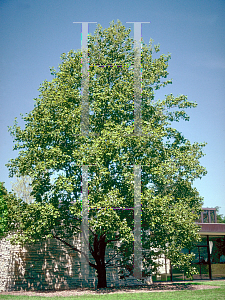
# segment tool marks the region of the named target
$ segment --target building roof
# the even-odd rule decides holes
[[[225,236],[225,223],[196,223],[201,226],[201,229],[199,233],[201,235],[219,236]]]

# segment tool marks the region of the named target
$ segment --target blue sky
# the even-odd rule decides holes
[[[160,53],[171,53],[172,58],[169,63],[169,78],[173,78],[173,84],[156,93],[156,98],[161,98],[172,92],[176,96],[182,94],[187,95],[189,100],[198,102],[197,108],[189,109],[190,121],[173,124],[192,142],[207,142],[204,152],[206,156],[201,159],[201,164],[206,167],[208,174],[200,180],[196,180],[195,185],[204,199],[204,207],[211,207],[219,206],[221,214],[225,214],[225,116],[225,11],[225,1],[159,0],[130,1],[126,0],[115,1],[99,0],[78,0],[0,0],[0,36],[1,40],[0,57],[0,132],[1,136],[0,153],[0,181],[4,181],[7,189],[11,189],[10,179],[5,165],[10,158],[16,157],[16,152],[12,151],[13,141],[6,126],[13,126],[14,118],[18,116],[19,124],[23,124],[20,120],[20,113],[24,114],[32,110],[34,103],[33,98],[38,97],[38,88],[44,80],[53,80],[48,67],[57,67],[60,62],[60,55],[72,49],[81,49],[81,25],[72,23],[86,21],[100,23],[104,28],[109,26],[109,22],[120,20],[127,28],[131,27],[133,35],[133,25],[125,22],[140,21],[151,23],[142,25],[142,37],[147,44],[152,37],[155,44],[161,44]],[[89,32],[93,33],[97,24],[89,24]]]

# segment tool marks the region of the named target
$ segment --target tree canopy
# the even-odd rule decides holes
[[[202,199],[193,185],[194,180],[205,175],[206,171],[200,164],[199,160],[203,155],[202,149],[205,145],[197,142],[193,144],[172,126],[172,122],[183,120],[188,121],[187,108],[194,107],[198,104],[189,101],[185,95],[174,96],[170,94],[162,100],[155,99],[155,91],[171,83],[167,78],[167,71],[170,55],[159,54],[159,45],[154,46],[151,39],[148,45],[143,42],[141,56],[142,78],[142,101],[141,105],[142,127],[142,135],[133,135],[134,105],[134,74],[133,63],[134,55],[133,40],[130,36],[131,29],[126,29],[119,20],[117,23],[111,22],[109,28],[103,29],[99,24],[94,34],[89,36],[88,48],[89,62],[89,126],[90,132],[88,136],[83,135],[80,130],[81,116],[82,52],[73,50],[61,56],[62,61],[57,70],[50,68],[54,78],[49,82],[45,80],[39,88],[40,94],[35,100],[34,109],[24,117],[25,129],[20,128],[16,121],[10,131],[15,143],[14,149],[19,151],[18,157],[8,163],[10,176],[31,176],[34,203],[25,203],[22,211],[14,216],[17,220],[17,241],[23,243],[33,242],[39,239],[54,237],[64,242],[70,237],[81,232],[82,210],[81,194],[82,188],[81,183],[82,179],[81,166],[88,165],[89,185],[89,208],[90,252],[92,256],[91,266],[97,270],[100,282],[99,256],[103,255],[103,268],[118,265],[130,274],[133,274],[133,260],[134,218],[133,214],[134,200],[134,182],[133,165],[142,165],[141,182],[143,272],[148,275],[154,270],[154,257],[161,251],[175,266],[179,265],[189,272],[193,272],[190,263],[192,255],[181,253],[181,249],[185,247],[191,249],[193,242],[198,239],[198,227],[194,222],[201,209]],[[107,263],[104,256],[106,247],[111,247],[117,255],[113,260]],[[99,287],[107,286],[99,282]]]

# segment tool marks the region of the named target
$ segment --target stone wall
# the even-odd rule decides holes
[[[0,290],[37,289],[45,289],[70,288],[75,285],[80,286],[80,281],[81,277],[80,270],[80,258],[79,253],[72,250],[55,239],[51,239],[22,248],[18,246],[11,245],[10,241],[3,239],[0,244]],[[74,244],[75,241],[70,241]]]
[[[80,254],[74,251],[59,241],[54,239],[50,239],[30,246],[23,247],[11,245],[10,241],[5,238],[0,241],[0,291],[25,290],[65,289],[70,289],[87,285],[83,282],[81,271]],[[125,280],[119,280],[116,269],[110,268],[112,269],[107,269],[107,286],[133,285],[142,284],[133,277],[131,277]],[[91,266],[89,269],[89,275],[88,286],[93,287],[97,287],[97,277],[94,270]],[[74,239],[69,242],[79,247],[79,239]],[[109,255],[109,251],[106,255],[106,260]]]

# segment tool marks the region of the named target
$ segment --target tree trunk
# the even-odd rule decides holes
[[[106,288],[107,286],[106,274],[105,259],[105,252],[106,248],[105,235],[101,235],[98,240],[98,237],[99,236],[95,235],[94,240],[94,250],[92,251],[92,255],[94,258],[96,262],[97,268],[98,281],[97,288]]]
[[[99,266],[97,271],[98,275],[98,281],[97,288],[105,288],[107,287],[106,272],[105,264],[104,264],[100,266]]]

